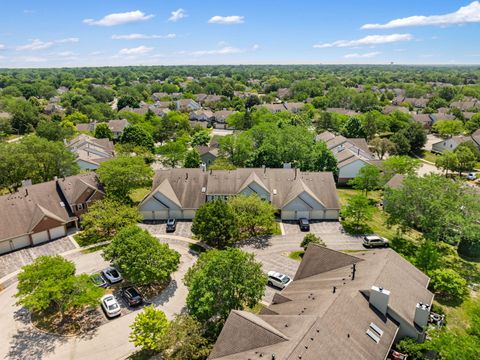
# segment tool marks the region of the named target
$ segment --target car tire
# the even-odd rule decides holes
[[[270,281],[268,281],[267,285],[269,286],[273,286],[273,283]]]

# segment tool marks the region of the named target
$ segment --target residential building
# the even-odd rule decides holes
[[[0,196],[0,254],[30,246],[35,245],[66,236],[68,228],[77,228],[80,217],[88,208],[91,203],[103,197],[104,193],[95,173],[87,173],[23,187],[13,194]]]
[[[448,138],[432,144],[432,151],[434,152],[441,153],[446,150],[453,151],[462,143],[469,141],[473,141],[475,143],[480,147],[480,145],[475,141],[474,137],[470,136],[454,136],[449,138]]]
[[[377,166],[378,162],[373,156],[368,147],[366,140],[362,138],[346,138],[340,135],[335,135],[327,131],[326,131],[316,136],[316,141],[324,141],[326,144],[328,149],[331,150],[337,160],[339,173],[338,174],[338,184],[344,184],[356,177],[361,168],[362,168],[368,164]]]
[[[207,167],[217,159],[219,155],[219,151],[218,147],[208,146],[197,146],[196,148],[200,155],[201,160],[203,164]]]
[[[288,103],[290,102],[285,102],[284,105],[287,111],[289,111],[293,113],[297,113],[301,111],[305,106],[305,103],[301,102],[296,102]]]
[[[70,150],[70,151],[76,155],[76,162],[82,170],[95,170],[99,167],[101,163],[114,157],[114,147],[113,142],[108,139],[98,139],[86,134],[80,134],[68,143],[67,146]]]
[[[146,220],[163,220],[168,218],[185,219],[192,219],[195,215],[196,210],[204,203],[215,199],[224,199],[241,194],[245,195],[256,194],[261,198],[271,203],[279,211],[281,219],[288,220],[295,220],[301,218],[306,218],[318,220],[337,220],[339,216],[339,203],[332,172],[302,172],[296,169],[243,168],[234,170],[214,170],[206,171],[202,169],[180,169],[158,170],[155,175],[151,192],[143,200],[138,207]]]
[[[187,111],[189,112],[201,109],[201,105],[195,101],[191,99],[180,99],[175,102],[176,110],[181,111]]]
[[[190,112],[189,116],[190,120],[195,121],[199,121],[210,122],[213,120],[214,116],[213,112],[210,110],[204,109],[201,109]]]
[[[108,122],[108,126],[111,131],[112,131],[113,135],[113,139],[117,140],[121,137],[126,127],[129,125],[128,120],[124,119],[121,119],[117,120],[111,120]]]
[[[305,254],[292,282],[280,293],[276,293],[271,304],[261,310],[259,315],[237,309],[230,313],[208,359],[223,360],[245,359],[304,360],[385,360],[393,343],[407,336],[423,342],[434,294],[427,290],[429,278],[394,251],[389,249],[365,252],[352,255],[332,250],[312,243]]]
[[[326,112],[335,113],[352,117],[358,115],[360,115],[361,114],[351,109],[339,108],[328,108],[327,107]]]

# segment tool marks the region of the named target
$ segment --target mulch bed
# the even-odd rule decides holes
[[[98,308],[84,308],[86,309],[64,313],[63,319],[59,313],[55,313],[51,311],[35,312],[31,314],[31,320],[33,325],[40,330],[62,336],[69,336],[89,333],[95,331],[98,326],[103,322],[104,316]]]

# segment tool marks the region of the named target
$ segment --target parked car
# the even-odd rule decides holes
[[[375,235],[365,235],[363,241],[363,245],[368,248],[379,247],[388,247],[390,242],[386,239],[382,237]]]
[[[107,282],[103,276],[101,274],[97,273],[98,274],[92,274],[90,278],[91,280],[94,284],[95,285],[99,287],[107,287]]]
[[[471,172],[467,174],[467,179],[470,180],[476,180],[476,174],[472,172]]]
[[[291,282],[292,282],[292,279],[286,275],[278,272],[273,271],[269,271],[268,274],[268,284],[269,286],[273,286],[278,288],[283,289]]]
[[[101,272],[104,277],[112,284],[120,282],[124,279],[123,278],[119,271],[113,267],[108,267]]]
[[[121,295],[127,305],[131,307],[140,305],[143,303],[143,299],[141,295],[137,290],[137,289],[131,286],[120,289],[122,290],[121,291]]]
[[[166,225],[166,232],[175,232],[176,230],[176,219],[168,219]]]
[[[110,295],[106,295],[101,298],[101,303],[103,310],[104,310],[107,317],[110,318],[121,315],[121,309],[119,304],[115,297],[113,295],[109,294]]]
[[[298,221],[299,226],[301,231],[310,231],[310,227],[309,220],[305,218],[300,218]]]

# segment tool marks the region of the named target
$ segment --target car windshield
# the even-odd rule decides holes
[[[308,220],[306,219],[301,219],[300,221],[302,225],[307,225],[308,224]]]
[[[291,279],[287,276],[283,276],[283,278],[281,280],[282,283],[285,284],[289,282],[290,280]]]
[[[113,303],[109,305],[108,308],[110,310],[114,310],[118,308],[118,305],[115,303]]]
[[[120,276],[119,275],[118,271],[114,269],[111,269],[109,272],[111,276],[116,277]]]
[[[167,220],[167,224],[169,225],[173,225],[175,222],[176,221],[172,219],[168,219],[170,220]]]
[[[139,295],[139,293],[133,288],[131,288],[127,290],[127,293],[132,297],[138,297]]]

